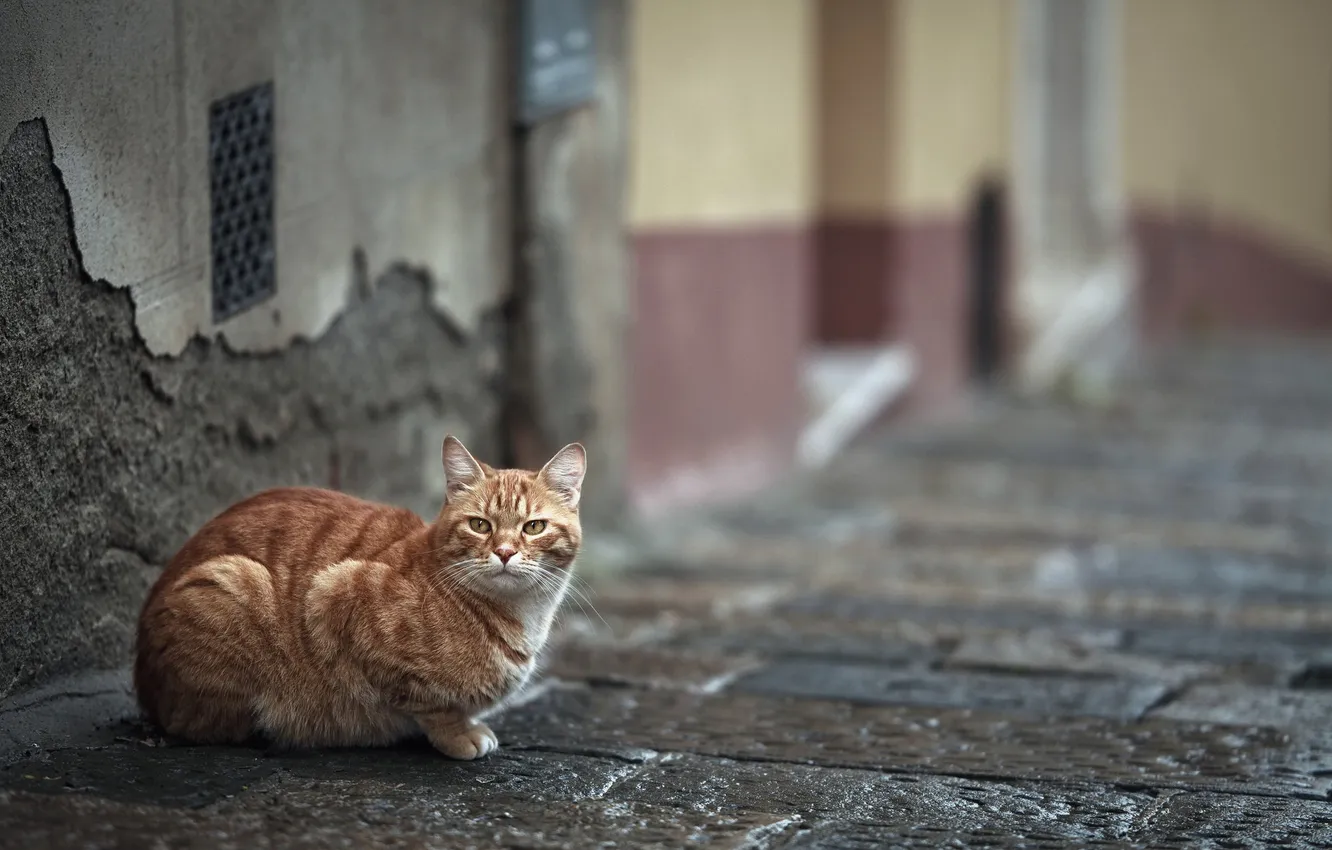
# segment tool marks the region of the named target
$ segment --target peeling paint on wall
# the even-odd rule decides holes
[[[191,4],[162,0],[107,0],[93,4],[3,3],[0,66],[16,73],[0,101],[0,135],[24,120],[43,118],[50,131],[56,164],[66,177],[74,223],[89,275],[130,290],[136,326],[152,354],[178,356],[195,337],[222,338],[235,351],[272,352],[298,340],[318,340],[352,301],[352,246],[362,246],[372,278],[401,263],[429,270],[430,306],[471,334],[504,297],[508,277],[507,210],[508,138],[503,5],[480,0],[458,2],[338,0],[318,4],[244,3]],[[268,80],[274,85],[277,296],[221,323],[214,323],[210,298],[208,115],[211,102]]]

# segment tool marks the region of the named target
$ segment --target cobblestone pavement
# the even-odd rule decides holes
[[[593,608],[573,606],[551,655],[547,680],[493,722],[504,746],[479,763],[451,763],[422,746],[380,751],[272,754],[257,750],[165,746],[135,720],[122,673],[101,673],[25,695],[0,710],[0,841],[5,847],[590,847],[861,848],[898,847],[1332,847],[1332,570],[1332,432],[1332,350],[1271,346],[1173,355],[1136,386],[1127,403],[1099,412],[1007,401],[983,404],[962,424],[883,431],[852,451],[825,474],[777,488],[753,503],[670,524],[639,569],[596,585]]]

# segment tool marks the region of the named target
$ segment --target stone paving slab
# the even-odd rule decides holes
[[[821,593],[792,599],[780,604],[776,611],[833,622],[854,621],[872,622],[911,621],[926,626],[932,623],[949,623],[958,628],[976,627],[1015,630],[1043,629],[1074,640],[1113,632],[1120,636],[1115,644],[1142,656],[1218,661],[1284,664],[1288,665],[1325,664],[1332,649],[1332,630],[1237,628],[1206,621],[1194,622],[1130,616],[1114,617],[1101,612],[1011,605],[969,608],[958,604],[913,604],[895,599],[839,593]]]
[[[939,665],[945,669],[1006,671],[1010,672],[1126,679],[1159,683],[1169,692],[1192,682],[1225,680],[1264,685],[1286,684],[1303,669],[1300,665],[1238,664],[1205,663],[1139,655],[1112,648],[1084,647],[1076,640],[1043,630],[1018,633],[1008,632],[968,635]]]
[[[1257,724],[1299,732],[1314,732],[1326,735],[1332,740],[1332,692],[1320,690],[1295,690],[1230,683],[1219,684],[1207,683],[1192,686],[1153,712],[1154,716],[1191,722],[1207,722],[1233,725],[1242,724]]]
[[[1160,682],[1065,676],[1010,675],[924,670],[901,670],[860,663],[794,660],[775,663],[739,678],[731,688],[738,692],[837,700],[859,704],[964,708],[1021,716],[1101,717],[1126,721],[1137,719],[1166,696],[1170,687]]]
[[[0,766],[28,751],[90,746],[107,742],[106,731],[139,714],[130,691],[130,678],[127,670],[115,671],[100,671],[68,677],[27,693],[18,695],[0,703]]]
[[[442,758],[422,741],[382,750],[334,750],[274,754],[255,747],[203,747],[137,742],[49,752],[25,759],[0,770],[0,786],[10,791],[56,795],[71,789],[124,803],[143,803],[169,808],[202,809],[249,792],[259,795],[271,793],[274,781],[296,787],[321,782],[353,786],[365,782],[391,781],[404,789],[431,789],[442,798],[474,795],[541,800],[580,799],[603,796],[606,789],[635,768],[623,760],[580,756],[500,752],[492,759],[474,762],[457,762]]]
[[[595,605],[599,616],[617,616],[641,620],[655,617],[666,611],[684,615],[724,617],[749,611],[767,609],[773,601],[790,596],[792,589],[788,582],[761,582],[711,581],[683,582],[678,579],[672,580],[640,581],[604,588],[598,591]]]
[[[1051,550],[1056,548],[1101,546],[1127,550],[1139,549],[1173,553],[1199,552],[1297,566],[1325,561],[1332,556],[1332,548],[1303,529],[1266,524],[1245,525],[1231,522],[1173,519],[1156,515],[1135,516],[1083,513],[1055,504],[973,500],[963,497],[932,499],[915,496],[895,498],[880,494],[861,497],[882,503],[892,525],[882,533],[886,540],[854,536],[825,539],[732,531],[749,521],[744,513],[715,513],[697,522],[694,534],[673,525],[669,530],[676,537],[674,557],[669,565],[658,564],[656,574],[660,579],[691,567],[711,569],[707,582],[732,582],[745,575],[756,577],[764,566],[783,576],[789,561],[799,560],[808,575],[817,575],[849,554],[874,555],[880,562],[917,549],[954,547],[974,550],[982,548]],[[749,510],[754,513],[775,512],[769,519],[776,527],[785,521],[785,512],[758,502]]]
[[[718,594],[741,594],[752,577],[787,577],[788,591],[768,597],[792,601],[810,596],[849,596],[869,600],[908,599],[921,606],[1011,607],[1076,614],[1091,619],[1153,619],[1237,628],[1332,633],[1332,601],[1320,595],[1321,577],[1311,577],[1332,559],[1292,558],[1210,549],[1159,550],[1056,535],[1039,542],[988,533],[953,535],[940,532],[921,538],[912,531],[912,539],[885,550],[857,544],[811,547],[798,543],[754,545],[726,557],[713,550],[692,552],[678,564],[677,574],[683,583],[705,574]],[[1130,562],[1123,572],[1153,572],[1152,550],[1169,553],[1159,566],[1160,575],[1139,583],[1118,576],[1120,560]],[[639,617],[652,616],[648,602],[608,612],[598,599],[598,607],[606,617],[623,612]],[[663,608],[689,618],[709,607],[701,602],[691,610],[665,596]],[[1272,587],[1265,586],[1261,577],[1269,568],[1273,574]],[[1310,593],[1297,592],[1301,582],[1312,588]],[[724,566],[713,566],[719,556],[728,558]],[[808,563],[827,564],[811,573]]]
[[[1297,530],[1275,526],[1236,525],[1232,523],[1118,516],[1113,514],[1081,513],[1058,504],[1007,505],[915,498],[894,501],[897,522],[903,536],[913,540],[946,539],[959,536],[984,537],[995,535],[1011,541],[1048,541],[1053,544],[1103,544],[1119,546],[1150,546],[1184,550],[1195,549],[1221,550],[1258,556],[1319,557],[1327,553],[1322,541],[1305,539]]]
[[[563,680],[578,681],[593,685],[653,687],[677,687],[704,692],[714,692],[727,686],[740,674],[758,665],[758,659],[748,655],[722,655],[704,652],[680,651],[571,642],[562,646],[546,669],[546,674]]]
[[[1008,477],[1056,475],[1064,471],[1101,476],[1112,482],[1116,472],[1126,481],[1128,474],[1165,484],[1171,481],[1249,485],[1267,485],[1280,492],[1313,488],[1332,479],[1332,444],[1316,445],[1316,451],[1296,453],[1267,441],[1227,446],[1190,439],[1170,439],[1158,434],[1151,440],[1121,436],[1116,439],[1087,440],[1085,434],[1068,433],[1059,438],[1049,434],[1030,435],[1002,433],[969,432],[965,434],[907,435],[879,445],[892,453],[891,461],[879,462],[889,470],[936,470],[936,474],[984,463],[995,473]]]
[[[332,847],[652,847],[818,848],[941,847],[1325,847],[1332,843],[1332,818],[1322,805],[1268,798],[1183,794],[1167,798],[1154,812],[1149,797],[1133,808],[1118,803],[1111,789],[1082,790],[1084,800],[1048,793],[986,799],[983,791],[942,796],[916,787],[890,801],[915,805],[889,823],[834,819],[778,818],[759,812],[728,816],[671,806],[592,800],[563,805],[557,810],[528,803],[486,806],[469,822],[465,805],[444,805],[417,811],[381,786],[362,786],[360,798],[338,795],[342,807],[326,809],[330,791],[292,789],[277,802],[241,801],[203,811],[118,803],[85,795],[48,799],[22,793],[0,792],[0,831],[9,836],[21,825],[22,843],[0,837],[0,846],[131,848],[152,847]],[[1024,817],[1023,805],[1036,813]]]
[[[1127,651],[1130,633],[1092,621],[1079,621],[1042,611],[1039,615],[992,609],[972,618],[966,610],[916,607],[889,621],[841,619],[832,631],[827,618],[791,614],[739,617],[725,621],[673,619],[635,634],[630,646],[650,648],[641,665],[623,637],[634,633],[621,623],[617,640],[611,628],[580,631],[579,641],[602,642],[621,646],[603,669],[599,655],[566,645],[549,671],[563,678],[593,682],[604,669],[635,669],[610,675],[641,682],[654,663],[667,663],[678,669],[692,657],[708,658],[707,665],[685,673],[676,683],[688,687],[709,678],[709,671],[722,675],[750,668],[760,660],[777,661],[803,660],[839,664],[869,663],[881,668],[961,670],[1142,680],[1173,688],[1195,682],[1228,682],[1265,686],[1287,686],[1316,675],[1323,668],[1308,660],[1320,651],[1301,652],[1302,634],[1291,645],[1280,640],[1292,633],[1256,634],[1249,644],[1244,631],[1226,632],[1203,626],[1190,630],[1153,624],[1144,628],[1169,628],[1182,636],[1173,643],[1160,637],[1160,654]],[[1188,643],[1209,638],[1214,639],[1200,649]],[[1190,660],[1191,653],[1211,660]]]
[[[1198,549],[1179,551],[1159,547],[1095,545],[1046,550],[1035,564],[1044,585],[1079,590],[1131,589],[1207,598],[1219,601],[1235,600],[1247,604],[1272,602],[1302,604],[1312,601],[1332,602],[1332,571],[1327,570],[1327,560],[1276,556],[1262,557],[1219,550]]]
[[[909,775],[652,753],[635,762],[546,752],[503,753],[484,763],[458,764],[439,759],[422,747],[378,752],[328,752],[276,757],[216,748],[132,749],[104,758],[95,751],[69,751],[61,763],[44,764],[47,777],[66,774],[92,784],[37,793],[27,789],[0,791],[0,836],[20,816],[28,845],[142,847],[164,839],[171,846],[355,846],[484,847],[680,846],[751,847],[855,846],[857,841],[876,840],[922,847],[946,837],[965,846],[1046,846],[1046,842],[1100,846],[1151,846],[1155,837],[1187,835],[1205,847],[1211,835],[1224,842],[1257,835],[1318,840],[1332,821],[1327,806],[1247,795],[1165,794],[1109,787]],[[158,770],[166,753],[170,764],[210,765],[211,771]],[[128,773],[145,780],[130,790],[119,779]],[[232,785],[219,784],[216,773],[232,774]],[[250,773],[233,774],[240,764]]]
[[[600,800],[563,801],[556,805],[521,799],[461,801],[394,794],[395,786],[385,783],[358,786],[352,794],[325,787],[283,789],[280,798],[241,800],[204,811],[121,804],[86,796],[41,799],[33,795],[0,793],[0,832],[22,837],[13,843],[0,836],[0,847],[144,848],[149,847],[220,848],[240,850],[255,848],[399,847],[404,848],[573,848],[620,847],[673,849],[688,846],[727,848],[755,847],[755,839],[786,829],[789,821],[757,813],[721,819],[710,813]]]
[[[1228,523],[1244,526],[1285,528],[1325,543],[1332,534],[1329,521],[1332,502],[1327,493],[1332,473],[1296,488],[1290,475],[1277,469],[1269,475],[1293,486],[1276,487],[1262,481],[1241,480],[1241,473],[1229,468],[1170,469],[1146,466],[1135,468],[1115,459],[1107,461],[1104,469],[1024,467],[1013,463],[895,458],[871,486],[878,497],[933,499],[957,504],[1060,505],[1060,510],[1133,519]],[[1304,469],[1304,461],[1292,461]]]
[[[1213,488],[1205,502],[1229,507],[1219,516],[1203,511],[1197,517],[1171,514],[1169,482],[1133,484],[1144,488],[1141,499],[1120,498],[1117,511],[1113,489],[1126,487],[1122,475],[1105,482],[1089,470],[1074,476],[1057,492],[1043,492],[1041,485],[1053,477],[1039,472],[1009,471],[1003,463],[958,470],[947,466],[925,483],[894,484],[900,461],[885,457],[874,466],[862,465],[828,493],[811,488],[773,501],[757,501],[738,509],[714,511],[688,528],[670,528],[677,541],[676,559],[693,547],[699,551],[736,552],[745,536],[757,543],[788,541],[804,545],[829,546],[857,542],[881,545],[945,539],[950,536],[1002,538],[1012,542],[1047,543],[1092,542],[1117,545],[1140,545],[1186,549],[1207,548],[1306,558],[1329,550],[1316,522],[1326,498],[1302,499],[1287,526],[1258,515],[1255,522],[1239,522],[1232,505],[1248,492],[1246,487]],[[949,475],[960,479],[950,485]]]
[[[1071,839],[1063,835],[1041,831],[1026,833],[1014,833],[1000,829],[981,828],[974,830],[960,830],[952,827],[860,824],[835,823],[817,824],[781,846],[782,850],[877,850],[888,847],[912,850],[943,847],[960,848],[1029,848],[1033,850],[1056,850],[1070,846]],[[1129,847],[1133,845],[1113,840],[1082,837],[1073,846],[1086,847]]]
[[[1322,805],[1296,801],[1181,794],[1167,797],[1121,837],[1071,836],[1040,826],[1023,830],[988,827],[941,827],[923,824],[888,826],[861,823],[827,822],[802,831],[781,847],[785,850],[866,850],[885,847],[918,848],[1037,848],[1047,850],[1069,847],[1138,848],[1145,850],[1174,850],[1178,848],[1233,848],[1256,847],[1311,848],[1332,846],[1332,818]]]
[[[1101,787],[1055,786],[1037,783],[1007,783],[947,777],[881,774],[877,772],[685,756],[668,756],[625,778],[610,796],[684,807],[702,806],[722,814],[755,811],[799,813],[801,826],[826,821],[889,825],[907,823],[939,828],[986,828],[1019,831],[1041,828],[1070,840],[1124,834],[1154,803],[1153,795]]]
[[[451,763],[422,744],[388,750],[271,755],[243,748],[153,747],[135,746],[61,751],[12,765],[0,778],[0,847],[7,818],[24,817],[25,841],[98,847],[107,820],[116,825],[115,846],[144,846],[156,837],[208,836],[209,840],[192,846],[328,846],[349,840],[351,846],[510,846],[543,847],[622,846],[675,847],[690,844],[725,847],[742,845],[753,831],[784,822],[787,818],[748,813],[666,809],[637,798],[607,799],[611,787],[640,766],[620,759],[534,753],[502,753],[479,763]],[[42,816],[36,824],[26,819],[35,808]]]
[[[780,581],[805,588],[858,582],[877,584],[910,581],[952,583],[962,590],[978,583],[1023,593],[1071,595],[1110,592],[1194,600],[1202,610],[1237,602],[1293,608],[1326,618],[1332,594],[1323,566],[1332,561],[1332,550],[1290,529],[1103,517],[1091,523],[1065,512],[948,507],[912,500],[896,502],[892,543],[857,538],[835,541],[811,541],[803,538],[757,537],[740,545],[724,540],[719,530],[681,547],[673,564],[652,572],[653,583],[671,586],[660,594],[670,600],[684,591],[673,583],[690,576],[707,589],[694,591],[697,609],[709,606],[704,596],[734,597],[742,591],[761,604],[766,595],[783,595]],[[730,518],[712,519],[721,528]]]
[[[1241,630],[1188,625],[1172,626],[1155,623],[1132,626],[1128,631],[1127,646],[1136,653],[1180,658],[1301,664],[1326,664],[1332,652],[1332,637],[1325,631],[1298,631],[1257,629]]]
[[[654,644],[670,650],[704,652],[767,659],[828,659],[869,662],[892,666],[926,666],[941,663],[948,647],[960,641],[960,631],[952,628],[931,628],[907,621],[889,622],[841,622],[834,631],[825,618],[766,614],[729,618],[725,621],[701,620],[680,620],[655,637]]]
[[[1147,847],[1195,847],[1210,848],[1251,847],[1332,847],[1332,808],[1325,803],[1246,796],[1242,797],[1207,794],[1176,794],[1163,797],[1163,803],[1151,814],[1149,838],[1143,845]]]
[[[612,752],[645,748],[723,757],[878,770],[1064,782],[1088,781],[1097,783],[1325,798],[1329,784],[1325,778],[1293,767],[1295,756],[1290,735],[1267,727],[1146,721],[1128,724],[1093,718],[1047,717],[1033,718],[967,710],[857,705],[835,700],[798,699],[740,694],[699,695],[684,692],[557,688],[509,714],[505,731],[514,746],[577,752]]]

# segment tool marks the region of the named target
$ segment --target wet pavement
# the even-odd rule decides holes
[[[991,399],[949,426],[894,428],[869,437],[822,474],[773,488],[762,500],[676,520],[655,530],[634,570],[597,583],[564,619],[541,683],[493,721],[502,750],[480,763],[451,763],[422,744],[381,751],[273,753],[255,749],[167,746],[136,719],[122,671],[84,675],[0,705],[0,847],[861,848],[898,847],[1332,847],[1332,378],[1332,349],[1270,345],[1173,354],[1110,410]]]

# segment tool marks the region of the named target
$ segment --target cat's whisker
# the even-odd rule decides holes
[[[588,616],[587,609],[576,595],[566,595],[563,602],[569,602],[578,607],[583,618],[590,621],[591,618]]]
[[[473,564],[466,569],[460,570],[455,574],[458,587],[469,589],[474,588],[477,582],[484,577],[485,573],[484,568],[479,564]]]
[[[526,566],[522,569],[520,574],[530,579],[537,589],[543,591],[550,590],[551,586],[548,580],[546,573],[534,562],[533,566]]]
[[[449,567],[433,572],[428,579],[428,583],[431,589],[437,592],[460,589],[468,587],[472,584],[475,576],[479,574],[479,562],[474,558],[467,558],[449,565]]]
[[[601,614],[584,590],[579,588],[577,582],[581,580],[576,574],[569,574],[567,585],[569,596],[580,608],[586,617],[586,612],[582,607],[585,602],[607,629],[613,632],[614,630]]]
[[[574,587],[579,588],[586,592],[593,592],[590,583],[583,577],[575,573],[570,573],[569,578],[570,584]]]
[[[551,569],[549,564],[539,558],[532,563],[535,565],[534,573],[546,588],[550,588],[555,593],[562,592],[565,582],[561,581],[558,573]]]
[[[574,597],[587,605],[608,630],[612,630],[610,625],[601,614],[589,597],[583,591],[571,586],[570,590]]]
[[[544,589],[548,590],[551,597],[556,597],[563,593],[566,589],[566,585],[562,582],[554,575],[544,570],[540,570],[537,574],[539,583]]]
[[[568,585],[567,581],[562,579],[558,574],[551,570],[542,561],[537,560],[533,575],[538,588],[545,592],[551,599],[556,599],[566,592]]]

